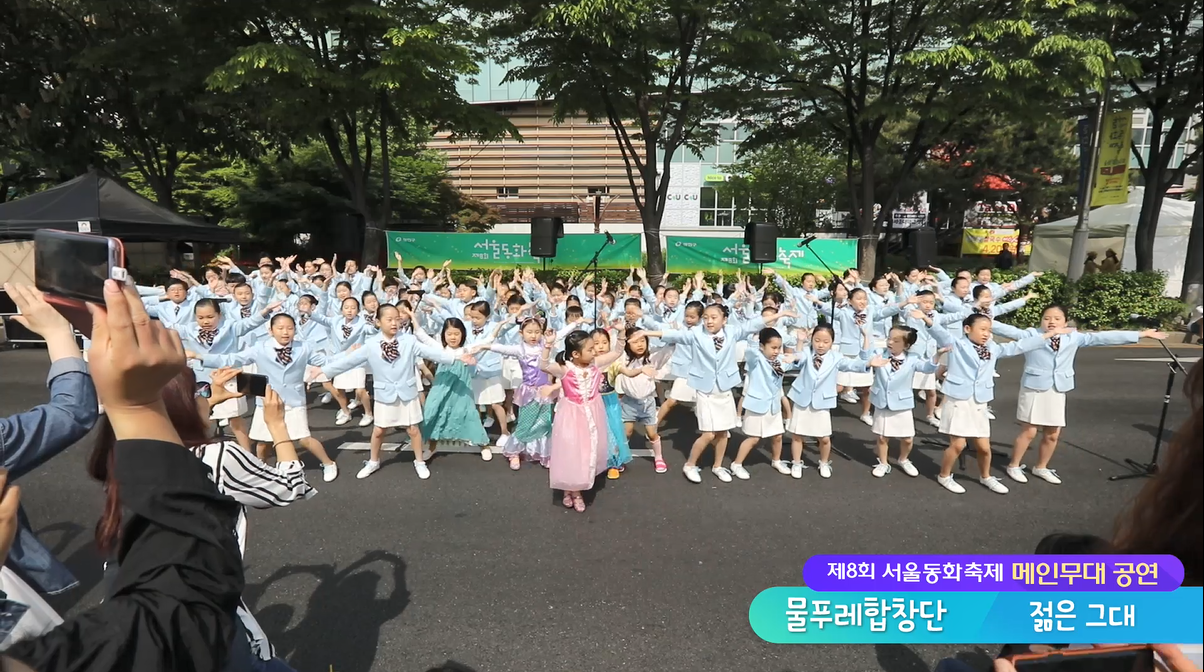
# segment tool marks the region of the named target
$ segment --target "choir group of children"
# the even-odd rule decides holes
[[[364,479],[380,469],[380,453],[387,432],[405,429],[419,478],[429,478],[428,458],[443,443],[471,444],[488,461],[498,449],[516,471],[525,460],[548,468],[551,487],[564,492],[563,505],[583,512],[583,494],[601,473],[616,480],[632,459],[629,443],[638,424],[658,474],[669,471],[658,428],[676,405],[693,406],[699,433],[682,468],[690,483],[702,482],[700,462],[709,447],[713,452],[711,472],[722,483],[751,478],[744,461],[759,442],[769,440],[773,470],[801,479],[806,440],[816,442],[819,476],[832,478],[832,411],[844,400],[877,437],[873,477],[886,477],[895,466],[912,478],[920,473],[911,460],[917,395],[924,403],[923,418],[950,438],[935,480],[950,492],[963,493],[951,470],[968,443],[976,450],[980,484],[1001,495],[1009,490],[990,470],[991,403],[998,359],[1022,354],[1026,359],[1017,412],[1021,430],[1005,473],[1014,481],[1026,482],[1022,459],[1036,433],[1042,432],[1038,461],[1030,473],[1053,484],[1061,482],[1049,464],[1065,420],[1065,394],[1074,388],[1074,360],[1078,347],[1135,343],[1140,336],[1163,337],[1158,331],[1085,333],[1069,328],[1063,307],[1046,307],[1039,328],[1020,330],[995,320],[1035,296],[1004,302],[1003,298],[1036,280],[1037,272],[1005,285],[993,282],[989,268],[949,276],[938,269],[911,269],[904,278],[891,273],[864,284],[854,269],[825,286],[808,273],[795,286],[773,271],[710,288],[700,272],[681,286],[651,286],[642,270],[633,269],[624,287],[594,286],[589,277],[541,284],[531,270],[477,277],[416,266],[406,271],[399,255],[396,272],[319,259],[296,265],[296,258],[260,259],[257,269],[244,271],[225,257],[214,258],[201,281],[176,270],[166,287],[140,287],[151,315],[180,332],[199,381],[223,367],[263,374],[285,403],[289,435],[323,462],[325,481],[336,479],[338,468],[309,430],[307,390],[313,384],[325,388],[319,403],[338,403],[335,425],[345,425],[360,411],[360,426],[372,426],[371,453],[357,477]],[[246,401],[236,398],[212,409],[244,447],[265,456],[271,440],[259,406],[245,427]],[[725,460],[732,431],[744,436],[730,465]],[[782,456],[784,436],[791,438],[789,461]],[[898,442],[897,459],[889,459],[891,441]],[[485,430],[495,427],[499,436],[491,442]],[[997,344],[994,333],[1013,340]]]

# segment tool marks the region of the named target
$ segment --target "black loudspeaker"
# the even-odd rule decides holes
[[[563,236],[564,226],[563,219],[550,217],[531,218],[530,235],[530,252],[533,257],[540,258],[552,258],[556,256],[558,238]]]
[[[936,261],[936,234],[934,229],[926,227],[911,231],[910,260],[913,267],[922,269],[934,265]]]
[[[774,224],[759,222],[751,222],[746,225],[744,235],[744,243],[750,247],[750,261],[754,263],[771,263],[776,261],[776,252],[777,228]]]

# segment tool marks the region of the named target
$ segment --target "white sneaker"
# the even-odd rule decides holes
[[[357,479],[364,479],[377,471],[379,471],[381,467],[379,462],[369,460],[363,462],[363,466],[356,476]]]
[[[492,428],[496,423],[496,422],[492,415],[487,414],[482,424],[485,429]]]
[[[713,467],[711,471],[721,482],[726,483],[732,482],[732,474],[728,469],[721,467]]]
[[[319,404],[324,405],[331,403],[334,399],[330,393],[324,393],[319,400]]]
[[[939,418],[935,415],[931,415],[926,418],[926,422],[932,426],[939,428],[940,426],[940,422]]]
[[[872,415],[867,413],[859,417],[861,421],[868,426],[873,426],[873,419]]]
[[[505,446],[509,439],[509,435],[500,435],[496,440],[494,446],[501,448]]]
[[[1055,471],[1047,468],[1034,468],[1032,471],[1033,475],[1042,479],[1051,484],[1057,485],[1063,483],[1057,475]]]
[[[1019,483],[1027,483],[1028,480],[1024,473],[1024,466],[1022,465],[1018,467],[1007,466],[1005,470],[1006,474],[1013,480]]]
[[[938,475],[937,480],[939,484],[949,491],[956,494],[963,494],[966,492],[964,487],[957,483],[952,475],[944,477]]]
[[[992,373],[994,378],[999,378],[1000,376],[1000,374],[996,371]]]
[[[414,461],[413,464],[416,474],[420,479],[425,480],[430,478],[430,472],[425,462],[421,461]]]
[[[346,413],[341,410],[336,414],[335,424],[338,426],[346,425],[350,421],[351,417],[349,413]]]
[[[858,403],[859,399],[858,395],[854,392],[852,390],[841,393],[839,398],[843,401],[847,403]]]
[[[803,473],[804,465],[802,461],[792,462],[789,472],[792,478],[799,479],[803,478]]]
[[[993,412],[992,408],[988,406],[986,410],[986,414],[988,419],[992,421],[993,421],[997,418]]]
[[[352,399],[348,405],[349,410],[354,410],[360,407],[360,403],[359,403],[358,399]]]
[[[918,396],[919,400],[924,401],[926,401],[927,397],[927,391],[925,390],[918,390]]]
[[[877,478],[882,478],[891,472],[891,467],[889,464],[878,462],[872,469],[872,475]]]
[[[791,467],[783,460],[775,460],[771,462],[771,466],[780,473],[784,475],[791,475],[792,471]]]
[[[685,477],[692,483],[698,484],[701,483],[700,468],[696,466],[684,465],[682,470]]]
[[[491,461],[493,457],[492,450],[488,447],[483,447],[481,450],[481,459],[484,461]]]
[[[229,423],[228,419],[223,419],[218,422],[219,427],[228,427]]]
[[[358,424],[360,427],[364,427],[371,426],[374,422],[374,416],[369,414],[363,416]]]
[[[332,482],[338,477],[338,467],[336,463],[333,462],[328,464],[323,465],[323,478],[324,482]]]
[[[819,468],[819,475],[823,478],[827,479],[831,477],[832,473],[832,469],[830,461],[825,462],[820,460],[818,470]]]
[[[919,474],[918,470],[910,460],[900,460],[896,463],[903,471],[907,475],[911,477],[917,477]]]
[[[733,463],[731,466],[731,473],[737,478],[741,480],[750,480],[750,473],[739,463]]]
[[[938,420],[938,427],[939,425],[939,421],[942,416],[942,408],[938,405],[934,410],[933,417]]]
[[[999,494],[1007,494],[1009,490],[997,477],[993,476],[979,480],[979,482],[993,492]]]

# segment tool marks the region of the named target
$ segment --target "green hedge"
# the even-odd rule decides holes
[[[1071,317],[1079,327],[1094,330],[1148,328],[1149,323],[1132,319],[1132,315],[1147,316],[1165,329],[1175,329],[1188,309],[1182,302],[1162,296],[1166,282],[1165,275],[1160,272],[1125,272],[1098,273],[1085,276],[1076,283],[1070,283],[1064,274],[1047,272],[1027,289],[1040,294],[1022,309],[1004,317],[1004,321],[1019,327],[1030,327],[1038,325],[1043,308],[1052,302],[1071,307]],[[1024,275],[1027,271],[1021,270],[997,270],[992,273],[996,282],[1005,282]]]

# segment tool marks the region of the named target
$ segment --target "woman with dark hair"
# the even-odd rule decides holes
[[[210,382],[198,382],[192,370],[186,369],[165,385],[162,391],[163,405],[184,446],[203,462],[219,492],[232,498],[242,506],[234,527],[240,553],[245,553],[246,508],[263,509],[287,505],[297,500],[310,498],[318,493],[305,480],[303,470],[284,420],[284,407],[278,395],[270,388],[263,400],[264,418],[273,437],[278,463],[271,467],[234,442],[215,438],[210,430],[211,407],[242,394],[228,390],[227,384],[239,373],[233,369],[218,369],[212,372]],[[105,485],[106,499],[103,512],[96,528],[96,544],[101,553],[112,554],[120,547],[123,503],[120,488],[114,477],[114,431],[107,420],[102,420],[99,439],[88,461],[88,473]],[[239,604],[238,613],[248,644],[232,648],[231,659],[244,662],[243,669],[280,668],[266,636],[245,605]]]

